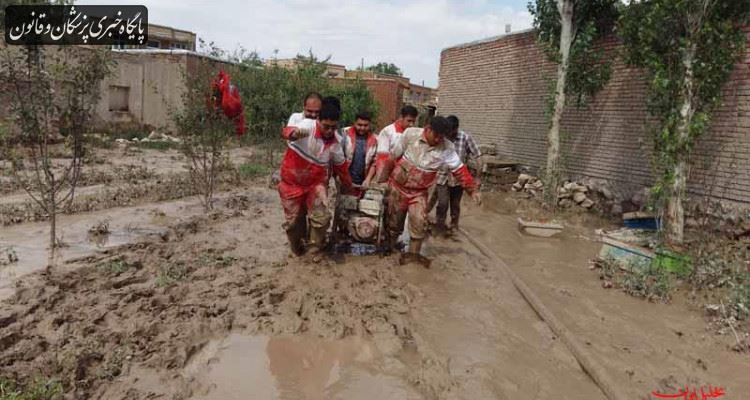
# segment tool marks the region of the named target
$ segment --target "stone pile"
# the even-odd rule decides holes
[[[586,209],[592,208],[600,198],[609,199],[613,198],[612,193],[605,187],[600,188],[597,196],[594,196],[591,186],[571,181],[566,181],[558,190],[557,197],[558,205],[563,208],[570,208],[576,206]],[[544,183],[536,177],[528,174],[520,174],[516,182],[511,189],[516,192],[525,192],[532,196],[541,198],[544,190]]]
[[[152,131],[148,137],[142,139],[134,138],[131,140],[124,139],[122,138],[116,139],[116,143],[122,146],[126,146],[129,144],[133,144],[153,142],[171,142],[177,144],[182,143],[182,139],[166,134],[156,131]]]

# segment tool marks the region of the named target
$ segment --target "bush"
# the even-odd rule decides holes
[[[342,118],[339,125],[344,126],[352,123],[357,112],[361,110],[369,110],[373,115],[373,119],[377,118],[378,107],[372,94],[361,80],[342,81],[331,81],[324,76],[326,69],[324,63],[328,60],[320,60],[312,54],[298,57],[300,61],[295,69],[286,69],[273,65],[261,68],[257,54],[251,53],[238,60],[239,64],[233,71],[233,81],[237,86],[242,96],[247,121],[249,121],[249,135],[242,140],[246,143],[255,144],[271,142],[279,142],[279,131],[286,123],[291,114],[302,110],[302,100],[307,93],[314,91],[320,92],[323,96],[332,95],[340,99],[342,107]]]

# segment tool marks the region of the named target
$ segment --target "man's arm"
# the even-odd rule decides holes
[[[480,149],[478,145],[471,134],[465,133],[467,142],[467,150],[469,154],[469,158],[473,160],[476,166],[476,173],[475,180],[480,181],[481,179],[483,168],[482,154]],[[480,182],[477,182],[479,187]]]
[[[445,159],[445,166],[450,169],[451,173],[477,204],[481,204],[481,197],[478,188],[478,181],[473,178],[469,171],[467,166],[461,161],[457,153],[452,149],[446,151],[447,153]]]
[[[297,140],[304,137],[309,136],[314,130],[316,121],[311,119],[304,119],[295,124],[284,127],[281,131],[281,136],[284,140],[293,141]]]
[[[382,183],[386,181],[390,175],[393,168],[398,160],[403,156],[408,145],[413,137],[421,133],[420,129],[418,134],[414,131],[407,130],[398,138],[391,138],[391,148],[386,159],[381,165],[376,174],[376,180],[378,183]],[[419,129],[417,128],[408,128],[411,129]]]
[[[373,161],[370,166],[368,170],[367,174],[363,182],[363,186],[368,186],[375,176],[376,172],[375,164]]]
[[[341,184],[348,192],[352,187],[352,180],[349,171],[349,163],[344,154],[340,143],[336,143],[331,150],[331,162],[334,173],[338,177]]]
[[[380,180],[384,175],[387,179],[387,175],[384,170],[388,169],[388,165],[390,156],[390,137],[385,128],[379,132],[377,139],[377,145],[375,165],[377,181],[378,183],[385,182]]]

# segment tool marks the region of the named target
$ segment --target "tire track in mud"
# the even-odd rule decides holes
[[[509,277],[513,285],[532,309],[563,342],[583,369],[610,400],[624,400],[613,385],[613,380],[599,364],[579,343],[573,335],[551,311],[547,308],[530,288],[496,255],[478,240],[472,237],[464,230],[459,230],[463,237],[467,240],[485,256],[491,260],[502,269],[505,275]]]
[[[419,372],[432,390],[427,398],[450,399],[604,399],[602,393],[581,369],[575,359],[545,323],[541,321],[515,289],[508,276],[474,246],[465,240],[432,238],[424,250],[435,259],[432,269],[426,270],[416,267],[403,268],[399,273],[403,279],[419,288],[420,295],[412,308],[413,329],[416,345],[425,359],[432,361]]]

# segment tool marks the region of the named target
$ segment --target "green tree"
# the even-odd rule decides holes
[[[213,199],[218,177],[224,162],[224,150],[234,131],[234,123],[223,114],[220,108],[216,108],[212,103],[214,94],[211,84],[216,77],[221,66],[212,58],[223,57],[223,52],[212,43],[208,45],[201,43],[202,51],[207,57],[199,57],[189,71],[184,71],[185,90],[182,95],[182,107],[172,111],[172,118],[183,140],[182,150],[186,154],[191,181],[200,194],[205,211],[213,209]],[[228,71],[231,77],[233,71],[230,67]]]
[[[71,46],[10,46],[0,50],[0,81],[5,82],[9,90],[7,94],[14,126],[6,133],[5,143],[1,150],[5,158],[11,160],[13,177],[35,203],[48,215],[50,222],[49,270],[55,263],[55,250],[60,246],[56,234],[57,214],[71,204],[82,168],[85,154],[84,135],[90,127],[92,117],[101,95],[100,83],[111,73],[114,64],[109,50],[103,49],[96,50]],[[69,154],[65,164],[53,163],[53,155],[61,148]]]
[[[323,61],[311,52],[307,55],[297,55],[298,63],[293,69],[286,69],[273,64],[263,67],[258,65],[256,56],[251,53],[246,58],[237,59],[238,64],[233,76],[234,81],[241,93],[249,128],[248,139],[254,143],[266,146],[269,163],[273,163],[273,152],[281,142],[278,138],[280,131],[292,113],[302,111],[302,100],[307,93],[314,91],[339,97],[342,107],[342,125],[353,122],[354,114],[360,110],[368,110],[374,114],[378,113],[377,104],[368,88],[360,80],[344,81],[334,83],[325,77],[327,57]]]
[[[626,48],[626,61],[631,65],[643,68],[649,77],[648,110],[659,122],[654,131],[654,158],[657,175],[652,194],[663,218],[667,242],[675,245],[683,242],[684,216],[683,204],[690,163],[690,155],[698,138],[707,130],[713,109],[720,103],[722,87],[745,48],[745,34],[741,28],[750,21],[750,2],[734,0],[646,0],[628,5],[620,20],[619,29]]]
[[[392,63],[380,62],[376,64],[364,68],[368,71],[379,73],[399,76],[403,76],[403,74],[399,67]]]
[[[528,8],[534,19],[533,25],[537,29],[539,42],[544,48],[548,58],[558,64],[554,93],[554,100],[550,102],[551,116],[547,140],[547,158],[544,175],[545,187],[545,201],[551,205],[555,205],[561,170],[560,155],[560,123],[566,103],[575,98],[575,104],[580,107],[586,104],[587,100],[602,88],[609,79],[611,68],[610,61],[604,58],[603,51],[595,47],[596,41],[611,31],[617,18],[619,0],[537,0],[528,4]]]
[[[371,113],[373,122],[377,120],[377,116],[379,111],[379,106],[372,93],[362,80],[357,79],[355,80],[348,80],[336,85],[332,85],[328,93],[339,98],[341,103],[342,109],[341,119],[339,123],[341,127],[349,126],[354,123],[356,114],[361,111],[367,111]]]

